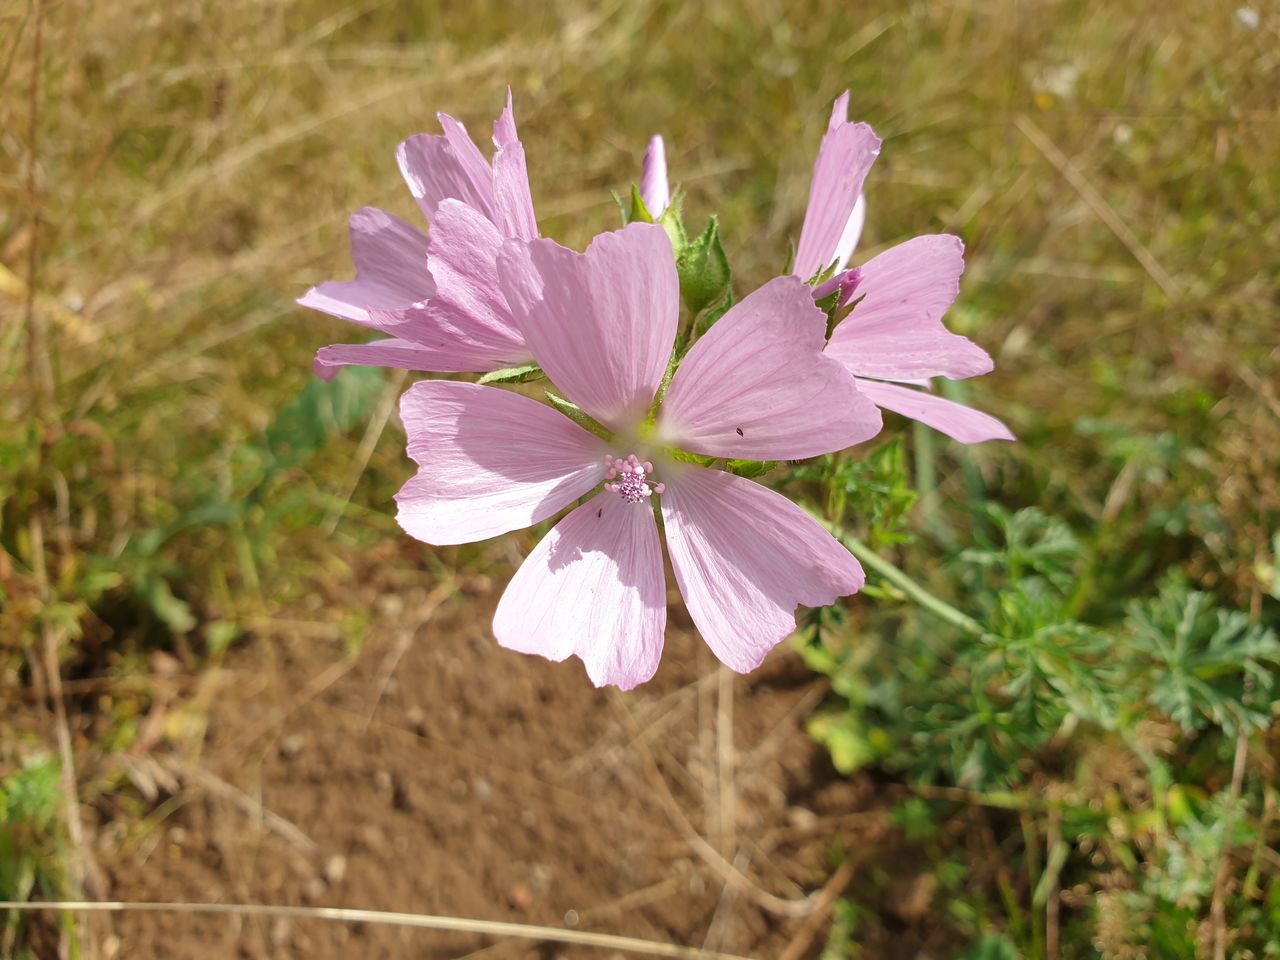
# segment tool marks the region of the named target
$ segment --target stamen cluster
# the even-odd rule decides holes
[[[663,494],[665,487],[663,483],[651,484],[648,479],[655,469],[650,461],[641,461],[634,453],[625,458],[616,458],[609,454],[605,455],[604,462],[606,469],[606,482],[604,489],[618,495],[629,503],[639,503],[648,498],[654,493]]]

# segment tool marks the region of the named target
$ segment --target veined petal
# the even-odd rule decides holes
[[[467,345],[441,340],[438,345],[432,346],[401,338],[391,338],[362,344],[336,344],[323,347],[317,352],[313,365],[314,372],[322,379],[331,380],[340,368],[347,365],[366,365],[435,373],[486,372],[502,368],[507,363],[477,353]]]
[[[825,269],[835,258],[862,190],[863,183],[879,151],[881,142],[866,123],[850,123],[845,120],[848,98],[847,92],[835,101],[827,132],[821,142],[815,164],[808,203],[796,253],[793,273],[805,280]]]
[[[663,138],[658,134],[650,139],[643,161],[642,174],[639,186],[640,196],[649,214],[656,220],[664,212],[670,201],[668,171]]]
[[[826,316],[814,303],[811,289],[795,276],[775,278],[737,304],[694,344],[680,365],[668,389],[658,417],[662,438],[687,450],[708,455],[755,459],[799,459],[846,448],[874,436],[881,429],[881,418],[874,404],[861,395],[845,367],[824,355]]]
[[[435,289],[427,266],[428,240],[423,234],[393,215],[374,207],[365,207],[352,214],[349,223],[352,256],[356,269],[356,279],[351,281],[329,281],[314,287],[296,301],[301,305],[375,328],[383,326],[370,317],[370,308],[403,308],[430,296]]]
[[[855,558],[807,514],[783,496],[749,480],[727,473],[684,465],[678,472],[667,470],[661,503],[669,552],[676,579],[692,619],[716,656],[732,669],[743,674],[757,667],[771,649],[794,631],[797,605],[822,606],[860,589],[865,577]]]
[[[673,252],[665,230],[656,224],[634,223],[621,230],[598,235],[582,255],[545,238],[527,242],[507,240],[499,257],[499,276],[508,304],[535,359],[563,394],[597,420],[618,431],[631,429],[644,418],[665,372],[674,341],[679,310],[679,285]]]
[[[397,495],[399,524],[411,535],[435,546],[481,540],[530,525],[553,515],[603,481],[604,443],[551,408],[523,396],[493,387],[451,381],[425,381],[414,384],[401,399],[401,415],[408,438],[408,454],[420,467]]]
[[[666,597],[660,541],[651,505],[630,503],[604,492],[571,512],[553,528],[528,556],[507,587],[495,613],[494,632],[502,647],[561,661],[574,654],[581,658],[595,686],[615,685],[626,691],[652,678],[660,661],[666,618]]]
[[[441,113],[439,117],[445,131],[444,135],[419,134],[408,138],[397,147],[396,158],[402,174],[427,221],[433,221],[437,207],[444,199],[457,199],[478,210],[491,220],[497,219],[491,170],[461,124]]]
[[[859,279],[852,296],[862,298],[834,331],[826,352],[846,365],[855,375],[897,380],[937,376],[960,379],[989,372],[993,366],[988,354],[967,338],[949,332],[940,320],[959,294],[959,280],[964,268],[962,242],[954,235],[924,235],[896,245],[855,270]]]
[[[860,239],[865,222],[866,210],[865,194],[860,193],[848,220],[835,252],[836,266],[836,272],[843,271],[846,267]]]
[[[529,241],[538,236],[538,232],[529,183],[523,146],[517,135],[513,111],[512,95],[509,87],[506,106],[493,128],[493,139],[496,149],[492,165],[492,179],[497,217],[496,223],[504,236]]]
[[[530,354],[516,325],[498,282],[497,259],[503,239],[497,227],[476,210],[457,200],[447,199],[438,204],[431,231],[429,262],[436,289],[435,297],[415,311],[415,329],[436,329],[480,355],[493,357],[508,366],[528,361]]]
[[[859,389],[876,404],[886,409],[923,423],[963,443],[969,444],[990,440],[1016,440],[1015,436],[999,419],[967,406],[913,388],[858,378]]]

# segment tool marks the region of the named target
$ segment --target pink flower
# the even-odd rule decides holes
[[[430,239],[392,214],[367,206],[350,217],[352,255],[357,271],[356,280],[325,282],[307,292],[298,303],[387,334],[391,338],[364,344],[339,344],[321,348],[314,363],[318,375],[329,378],[344,364],[366,364],[435,372],[483,372],[528,362],[532,358],[497,285],[495,269],[498,252],[505,238],[532,239],[538,235],[522,146],[516,132],[510,90],[507,105],[493,127],[494,157],[487,162],[460,122],[445,114],[438,114],[444,135],[416,135],[401,143],[396,151],[400,169],[430,228]]]
[[[941,317],[956,299],[964,266],[962,241],[951,235],[920,236],[899,244],[853,270],[844,270],[861,234],[865,213],[862,186],[882,144],[868,125],[847,122],[848,90],[836,100],[816,161],[808,206],[795,259],[795,275],[808,280],[834,266],[836,274],[813,291],[819,300],[840,289],[840,307],[855,303],[852,312],[836,326],[826,351],[855,375],[860,391],[881,407],[919,421],[964,443],[1015,438],[1005,425],[992,416],[920,390],[934,376],[960,380],[992,371],[991,357],[970,340],[946,330]]]
[[[655,220],[659,218],[670,203],[670,194],[664,141],[660,135],[654,135],[650,140],[643,159],[642,174],[639,190],[640,195],[647,211]]]
[[[827,130],[820,145],[814,168],[808,203],[794,260],[793,273],[806,280],[824,272],[834,264],[837,272],[844,269],[860,237],[865,216],[865,202],[862,195],[863,183],[880,150],[881,141],[867,123],[850,123],[847,119],[849,95],[847,90],[834,102]]]
[[[604,439],[548,406],[499,388],[457,382],[421,381],[407,392],[400,404],[411,456],[421,468],[397,495],[402,528],[429,544],[453,544],[485,539],[545,520],[583,496],[591,497],[561,520],[523,562],[498,605],[493,630],[503,647],[559,660],[580,656],[593,683],[630,689],[654,675],[661,653],[666,617],[666,591],[660,537],[652,502],[659,501],[673,573],[694,622],[719,660],[741,673],[755,668],[771,648],[794,630],[796,605],[823,606],[862,587],[859,563],[817,523],[784,497],[750,480],[690,462],[704,458],[797,459],[845,448],[877,434],[881,418],[837,361],[823,355],[825,320],[806,284],[794,277],[778,277],[738,303],[688,350],[654,412],[678,330],[679,288],[671,243],[660,226],[635,222],[621,231],[600,235],[582,255],[546,239],[505,242],[498,263],[499,279],[537,361],[565,397],[608,432]]]

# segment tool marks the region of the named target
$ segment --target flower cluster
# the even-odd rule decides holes
[[[772,464],[844,450],[880,433],[880,407],[921,421],[963,442],[1012,437],[999,420],[921,390],[932,377],[967,378],[992,369],[986,352],[942,326],[941,316],[957,296],[963,247],[955,236],[918,236],[850,269],[866,211],[861,187],[881,145],[869,125],[846,121],[848,94],[838,98],[816,162],[809,201],[792,269],[734,303],[714,226],[698,241],[685,238],[660,136],[650,142],[628,225],[596,237],[581,254],[539,235],[509,93],[506,108],[493,126],[494,157],[488,162],[457,120],[440,114],[443,135],[410,137],[396,151],[401,171],[429,226],[429,237],[385,211],[365,207],[350,218],[355,281],[321,283],[298,302],[386,334],[384,340],[322,347],[314,366],[326,378],[344,364],[371,364],[426,372],[484,374],[479,383],[428,379],[412,385],[400,403],[410,456],[420,468],[397,495],[399,523],[410,535],[434,545],[474,542],[527,527],[573,506],[524,560],[498,604],[493,629],[501,646],[558,660],[578,655],[594,683],[630,689],[655,674],[662,650],[667,604],[662,542],[689,614],[718,659],[737,672],[749,672],[794,628],[797,605],[822,606],[861,589],[864,574],[856,559],[805,511],[756,479]],[[545,404],[497,385],[542,376],[555,385]]]

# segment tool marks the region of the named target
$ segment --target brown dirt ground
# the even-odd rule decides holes
[[[275,632],[238,646],[206,680],[188,712],[208,721],[203,734],[137,751],[126,764],[146,814],[123,827],[117,796],[97,805],[98,858],[108,898],[341,906],[542,923],[629,935],[762,957],[816,957],[829,929],[830,916],[784,917],[762,906],[763,894],[791,901],[829,886],[836,850],[892,866],[878,868],[886,918],[864,944],[864,957],[947,956],[928,947],[947,940],[910,882],[919,868],[893,862],[901,842],[887,825],[888,801],[870,778],[838,779],[801,726],[826,689],[792,651],[780,650],[750,678],[725,678],[675,602],[664,660],[656,679],[632,694],[595,690],[577,660],[555,664],[501,650],[487,630],[501,584],[478,575],[450,595],[423,575],[410,587],[376,590],[378,617],[353,657],[336,635],[276,623]],[[171,958],[255,957],[583,958],[623,954],[521,941],[492,942],[478,936],[331,922],[169,914],[125,914],[94,920],[94,938],[106,957]],[[748,876],[750,887],[729,884],[709,845]],[[183,725],[176,700],[155,729]],[[858,870],[853,887],[869,883]]]

